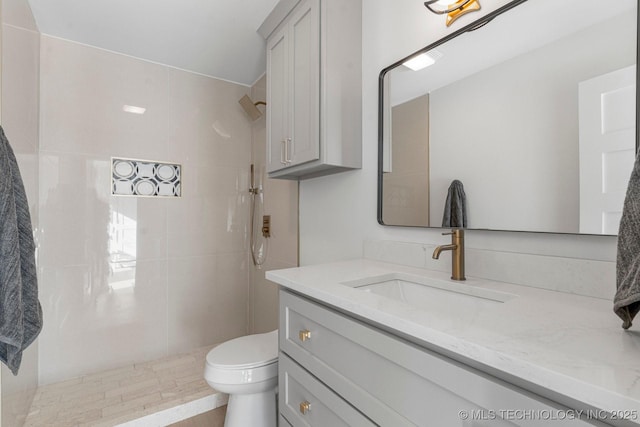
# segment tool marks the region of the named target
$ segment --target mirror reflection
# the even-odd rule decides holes
[[[635,156],[637,2],[633,0],[613,0],[605,2],[594,0],[538,0],[523,2],[475,31],[464,33],[411,59],[423,60],[422,68],[406,62],[383,70],[380,94],[382,167],[378,217],[386,225],[398,225],[565,233],[616,234],[627,184]]]

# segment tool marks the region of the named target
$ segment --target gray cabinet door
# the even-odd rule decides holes
[[[267,129],[267,171],[273,172],[320,159],[320,10],[320,0],[305,0],[298,4],[287,19],[269,39],[267,45],[267,96],[268,100]]]

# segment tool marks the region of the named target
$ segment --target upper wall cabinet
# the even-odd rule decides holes
[[[304,179],[361,167],[361,0],[281,0],[258,31],[267,39],[267,167],[270,178]]]

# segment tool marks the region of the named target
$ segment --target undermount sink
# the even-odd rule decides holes
[[[516,295],[479,287],[473,283],[449,281],[400,273],[393,273],[342,283],[347,286],[395,300],[400,301],[421,309],[431,309],[439,307],[455,306],[459,308],[477,309],[504,303],[518,296]]]

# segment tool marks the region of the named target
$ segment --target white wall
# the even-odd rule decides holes
[[[371,239],[434,243],[446,242],[448,238],[440,236],[440,230],[385,227],[378,225],[376,218],[377,126],[378,74],[382,68],[440,38],[452,29],[446,29],[443,18],[428,13],[421,2],[405,0],[365,0],[363,6],[363,169],[301,182],[300,189],[300,261],[302,265],[361,257],[363,253],[363,240]],[[468,247],[513,252],[603,260],[614,260],[616,238],[608,237],[496,232],[478,232],[468,232],[466,240]],[[485,0],[479,13],[465,16],[452,26],[453,30],[506,3],[506,1]]]

